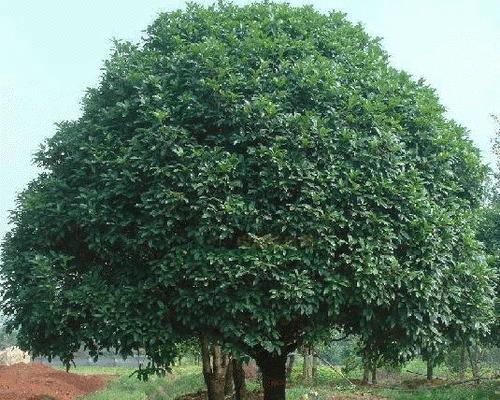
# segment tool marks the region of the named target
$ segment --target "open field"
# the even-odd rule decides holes
[[[93,394],[85,397],[85,400],[135,400],[158,399],[172,400],[181,395],[202,390],[204,385],[200,367],[193,365],[176,367],[173,372],[164,378],[152,377],[149,381],[145,382],[139,381],[135,376],[131,376],[134,370],[126,368],[100,367],[84,367],[73,370],[73,372],[85,374],[95,374],[99,373],[116,375],[116,379],[110,382],[105,390]]]
[[[381,379],[380,384],[372,387],[351,386],[341,376],[327,366],[320,366],[316,381],[310,385],[305,385],[300,382],[300,367],[295,368],[287,392],[287,400],[307,399],[312,400],[350,400],[360,399],[373,400],[378,399],[405,400],[491,400],[499,398],[500,386],[498,381],[488,381],[479,385],[466,384],[447,387],[438,387],[449,382],[437,379],[428,386],[417,374],[406,372],[406,369],[419,373],[425,373],[423,362],[414,361],[402,370],[400,378],[396,380],[393,376]],[[139,382],[135,376],[129,376],[134,371],[130,369],[103,367],[81,367],[72,371],[76,373],[89,374],[109,374],[117,376],[108,385],[105,390],[84,397],[85,400],[172,400],[181,395],[204,390],[204,386],[200,367],[196,365],[176,366],[171,374],[163,378],[153,378],[147,382]],[[260,387],[258,381],[251,380],[246,382],[249,390],[256,390]],[[354,380],[360,378],[360,371],[356,371],[349,376]],[[435,376],[446,376],[445,371],[438,368]]]

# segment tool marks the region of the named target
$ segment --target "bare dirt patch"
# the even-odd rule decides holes
[[[16,364],[9,366],[0,366],[0,399],[5,400],[72,400],[80,396],[102,389],[111,378],[111,376],[101,375],[79,375],[58,370],[53,369],[41,364],[34,363],[30,364]]]

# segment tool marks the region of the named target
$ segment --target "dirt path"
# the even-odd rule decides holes
[[[72,400],[79,396],[96,391],[104,387],[111,377],[103,375],[79,375],[58,370],[36,363],[29,364],[17,364],[10,366],[0,366],[0,400]]]

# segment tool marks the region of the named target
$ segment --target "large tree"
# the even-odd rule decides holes
[[[284,399],[286,355],[306,340],[312,340],[335,326],[345,332],[366,332],[379,316],[393,329],[395,338],[432,337],[432,332],[453,317],[449,306],[442,303],[441,284],[458,264],[455,245],[465,216],[479,203],[484,169],[465,129],[447,119],[432,88],[391,67],[379,43],[336,11],[324,16],[312,8],[265,2],[239,7],[226,2],[207,8],[195,5],[158,16],[139,45],[119,41],[105,66],[99,87],[88,90],[79,120],[62,123],[35,157],[44,172],[20,196],[12,217],[14,229],[6,236],[2,258],[3,310],[10,318],[10,327],[18,327],[21,346],[37,355],[61,356],[67,363],[83,342],[95,356],[104,347],[114,347],[125,356],[140,347],[152,358],[152,369],[169,364],[179,338],[201,334],[254,356],[263,374],[265,399]]]

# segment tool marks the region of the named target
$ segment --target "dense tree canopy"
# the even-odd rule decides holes
[[[500,275],[500,119],[497,115],[493,117],[497,125],[496,133],[493,140],[494,167],[487,200],[487,204],[482,209],[480,213],[480,222],[477,231],[477,237],[483,243],[489,264],[496,274],[496,294],[495,317],[495,323],[492,334],[489,342],[494,343],[498,346],[500,342],[500,283],[499,279]]]
[[[480,201],[484,168],[464,128],[447,119],[432,88],[391,67],[379,43],[336,11],[324,16],[310,7],[299,8],[266,2],[240,7],[224,2],[208,8],[195,5],[158,16],[139,45],[119,41],[105,67],[99,87],[89,90],[83,102],[83,115],[76,121],[59,123],[57,131],[36,155],[36,163],[45,170],[20,196],[12,218],[14,226],[4,242],[1,273],[4,284],[3,310],[12,318],[9,326],[19,328],[20,345],[36,353],[68,359],[83,341],[93,353],[111,345],[125,355],[143,347],[157,365],[168,363],[174,355],[177,338],[203,332],[239,348],[257,359],[265,375],[285,366],[283,354],[334,326],[347,332],[367,333],[376,320],[399,342],[430,340],[453,320],[453,307],[441,288],[462,270],[482,283],[478,308],[489,303],[488,269],[479,256],[466,225],[468,215]]]

